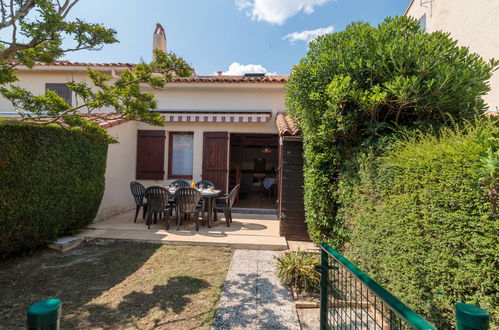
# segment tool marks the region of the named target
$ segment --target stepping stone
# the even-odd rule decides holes
[[[48,243],[48,247],[55,250],[62,252],[65,252],[75,248],[79,246],[83,242],[83,238],[81,237],[60,237],[60,238]]]
[[[225,281],[223,290],[215,316],[213,330],[230,329],[271,329],[276,330],[284,329],[289,330],[300,329],[298,318],[291,292],[282,285],[275,274],[275,257],[280,253],[273,251],[251,250],[236,250],[233,256],[231,264]]]

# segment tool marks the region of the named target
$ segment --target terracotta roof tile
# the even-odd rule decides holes
[[[119,125],[128,121],[128,119],[123,118],[122,114],[118,113],[95,113],[93,114],[85,115],[84,118],[97,124],[101,127],[104,128],[108,128]]]
[[[407,15],[414,2],[414,0],[411,0],[411,1],[406,9],[404,13],[404,16],[408,16]]]
[[[276,124],[278,128],[278,132],[280,136],[297,136],[301,134],[301,131],[297,126],[294,120],[289,116],[283,113],[278,113],[276,117]]]
[[[34,65],[37,66],[62,66],[64,67],[81,66],[88,67],[86,66],[95,67],[122,67],[131,68],[135,65],[134,64],[128,63],[122,63],[118,62],[114,63],[102,63],[82,62],[58,61],[56,61],[52,63],[45,63],[39,62]]]
[[[286,75],[268,75],[261,77],[250,77],[235,75],[194,75],[190,77],[174,77],[172,83],[282,83],[286,83],[289,77]],[[114,67],[133,68],[135,64],[129,63],[100,63],[80,62],[60,61],[56,61],[52,63],[36,63],[35,66],[46,67],[50,66],[65,67]]]
[[[268,75],[261,77],[250,77],[231,75],[194,75],[194,76],[182,78],[180,77],[175,77],[173,81],[175,83],[286,83],[288,80],[288,76],[284,75]]]

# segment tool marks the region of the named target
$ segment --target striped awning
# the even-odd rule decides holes
[[[266,123],[271,120],[272,114],[270,113],[169,113],[164,115],[165,121],[170,122],[194,122],[231,123]]]

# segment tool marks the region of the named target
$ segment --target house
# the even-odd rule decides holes
[[[292,124],[285,127],[280,121],[284,118],[286,76],[251,74],[240,76],[229,76],[219,74],[203,76],[197,75],[186,78],[176,78],[164,88],[159,90],[145,87],[144,91],[153,92],[158,100],[158,112],[164,116],[164,126],[160,127],[121,118],[111,109],[102,109],[102,113],[90,118],[108,130],[106,131],[120,142],[109,146],[105,191],[96,221],[134,208],[134,204],[128,184],[136,179],[146,186],[157,185],[165,186],[174,180],[183,179],[191,181],[209,180],[227,193],[237,184],[241,184],[241,190],[236,206],[240,208],[252,208],[278,210],[282,220],[281,233],[297,239],[307,237],[303,211],[303,186],[301,144],[299,132]],[[86,81],[86,66],[115,77],[133,65],[125,63],[81,63],[61,61],[51,64],[36,65],[33,69],[18,67],[19,84],[34,93],[43,93],[45,89],[52,89],[74,106],[78,101],[64,83],[73,80]],[[10,102],[0,99],[0,116],[13,115]],[[154,46],[166,49],[166,36],[159,40],[155,32]],[[291,203],[283,206],[280,196]],[[281,174],[283,161],[285,165],[286,175]]]
[[[486,60],[493,58],[499,59],[499,1],[495,0],[412,0],[404,15],[413,17],[419,20],[421,27],[428,32],[433,32],[439,30],[450,33],[451,37],[457,40],[459,45],[469,47],[470,51],[478,54]],[[490,81],[491,91],[483,98],[488,103],[490,111],[499,111],[499,71],[496,71]]]

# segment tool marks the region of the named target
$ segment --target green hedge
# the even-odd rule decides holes
[[[61,235],[74,232],[92,221],[97,213],[104,191],[104,176],[106,165],[107,143],[104,139],[79,131],[53,126],[38,126],[26,124],[2,124],[0,128],[0,258],[20,251],[33,249]]]
[[[364,22],[351,23],[342,31],[318,37],[310,43],[308,53],[294,69],[286,86],[289,111],[298,121],[303,131],[305,160],[304,170],[306,219],[311,237],[316,243],[326,241],[340,251],[349,234],[345,224],[336,215],[340,205],[337,187],[344,176],[355,170],[355,164],[352,159],[369,148],[379,148],[385,145],[384,140],[401,127],[412,129],[431,129],[471,120],[487,108],[482,98],[490,89],[488,80],[499,63],[495,61],[487,62],[466,48],[457,46],[457,42],[442,32],[427,33],[420,29],[417,20],[407,17],[388,18],[376,27]]]
[[[499,260],[498,243],[499,223],[497,215],[493,215],[487,188],[483,185],[484,169],[481,157],[488,147],[484,141],[493,141],[494,149],[499,150],[498,140],[491,137],[494,131],[497,137],[498,129],[491,124],[470,126],[455,133],[449,129],[444,129],[439,137],[423,134],[400,140],[384,157],[359,156],[360,169],[358,178],[349,182],[345,181],[340,189],[343,207],[340,212],[345,222],[351,223],[352,235],[347,249],[350,258],[385,287],[440,328],[451,328],[453,324],[453,305],[460,301],[479,305],[497,316],[499,311],[499,282],[497,272]]]

